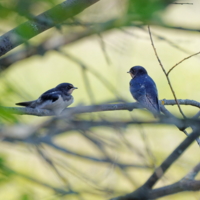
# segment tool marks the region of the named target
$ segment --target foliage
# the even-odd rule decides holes
[[[29,1],[25,0],[10,1],[0,1],[1,33],[0,41],[1,97],[0,117],[1,133],[0,180],[1,187],[0,199],[8,200],[15,199],[23,200],[44,199],[151,199],[166,198],[168,194],[172,200],[196,198],[200,186],[198,173],[200,169],[199,158],[199,117],[200,99],[198,75],[200,71],[197,48],[200,39],[193,32],[198,31],[185,24],[185,18],[193,23],[191,12],[187,17],[185,12],[196,7],[189,4],[177,5],[171,0],[154,0],[148,1],[140,0],[130,1],[112,0],[70,0],[63,2],[56,0]],[[133,65],[143,65],[158,86],[162,114],[159,118],[155,118],[132,99],[128,89],[130,78],[126,73]],[[73,83],[79,89],[73,92],[74,99],[73,108],[65,109],[62,116],[54,116],[52,112],[45,110],[13,107],[16,102],[27,101],[38,98],[44,91],[54,87],[61,82]],[[178,28],[182,22],[183,28]]]

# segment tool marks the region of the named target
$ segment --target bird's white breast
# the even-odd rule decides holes
[[[67,101],[66,99],[65,102],[61,96],[59,96],[59,98],[54,102],[53,102],[50,100],[44,102],[39,108],[44,109],[52,110],[56,115],[58,115],[67,107],[71,104],[72,104],[74,100],[72,96],[71,99]]]

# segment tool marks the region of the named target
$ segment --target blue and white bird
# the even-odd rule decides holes
[[[40,109],[46,109],[52,111],[57,115],[61,114],[62,111],[71,104],[72,104],[74,100],[72,95],[71,95],[74,89],[78,89],[78,88],[69,83],[62,83],[56,86],[56,87],[49,90],[44,93],[36,100],[25,102],[16,103],[16,105],[23,106],[31,108]]]
[[[153,80],[148,74],[146,70],[146,69],[141,66],[135,66],[131,68],[129,72],[132,78],[130,82],[130,91],[134,99],[138,102],[145,108],[152,112],[155,117],[159,115],[160,113],[160,108],[158,98],[158,94],[155,82]]]

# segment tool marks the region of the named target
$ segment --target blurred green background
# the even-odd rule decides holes
[[[113,29],[99,35],[95,34],[63,47],[58,51],[50,51],[43,55],[39,55],[24,59],[11,65],[8,69],[1,73],[0,80],[1,85],[0,92],[0,102],[2,106],[14,107],[16,102],[33,100],[37,98],[45,91],[63,82],[68,82],[79,88],[73,94],[75,100],[72,106],[98,104],[109,102],[118,102],[117,96],[128,102],[134,101],[129,91],[130,76],[126,72],[134,65],[144,66],[157,85],[160,99],[173,99],[167,80],[155,56],[146,26],[139,28],[132,26],[119,29]],[[80,191],[83,199],[107,199],[114,195],[129,193],[142,184],[152,173],[153,169],[131,168],[124,170],[114,165],[89,161],[63,153],[44,145],[43,149],[48,156],[59,163],[57,167],[64,178],[59,177],[48,163],[41,158],[33,145],[28,143],[18,142],[9,143],[1,141],[0,154],[4,163],[18,173],[16,174],[1,168],[2,174],[0,178],[0,199],[5,200],[37,200],[80,199],[73,195],[62,196],[56,193],[52,189],[33,182],[21,176],[20,173],[56,187],[65,187],[68,181],[75,191]],[[132,125],[125,129],[116,131],[109,128],[93,128],[90,133],[116,143],[114,147],[110,146],[105,149],[114,160],[126,163],[148,164],[154,166],[158,166],[176,147],[186,136],[174,126],[161,125],[141,126]],[[152,34],[157,51],[164,66],[167,71],[174,65],[187,56],[199,51],[200,41],[198,32],[194,32],[168,29],[157,26],[151,26]],[[63,1],[27,1],[23,0],[13,1],[1,1],[0,13],[1,35],[26,20],[29,13],[36,15]],[[200,97],[199,87],[200,57],[196,56],[185,61],[171,72],[170,79],[178,99],[189,99],[199,101]],[[199,8],[200,4],[199,0],[192,0],[193,5],[170,5],[158,15],[166,23],[176,26],[183,26],[191,28],[198,28],[200,16]],[[101,0],[76,17],[85,22],[92,23],[107,20],[124,15],[126,8],[126,3],[119,0]],[[24,116],[17,116],[15,120],[1,119],[1,139],[6,136],[23,138],[29,132],[50,118],[48,117]],[[199,146],[194,143],[168,171],[156,187],[173,183],[181,179],[193,166],[199,162]],[[66,134],[64,133],[54,138],[57,145],[70,149],[76,152],[101,158],[103,154],[97,149],[77,131],[71,131]],[[28,45],[38,45],[45,39],[70,34],[85,28],[85,27],[63,25],[61,29],[54,28],[43,33],[30,40]],[[98,118],[105,118],[122,120],[134,118],[141,119],[153,119],[152,115],[142,110],[134,110],[133,112],[123,111],[112,111],[96,114]],[[199,200],[200,192],[185,192],[162,198],[164,200]],[[199,110],[191,106],[181,106],[186,116],[194,116]],[[82,69],[79,63],[73,61],[70,56],[77,59],[87,67],[86,74],[88,82],[85,82]],[[167,106],[167,109],[177,116],[181,116],[176,106]],[[107,195],[100,193],[104,189],[110,190],[114,188],[118,193]],[[100,76],[107,80],[117,91],[110,90],[107,83],[100,80]],[[17,52],[26,45],[22,45],[9,53]],[[89,114],[81,114],[82,119],[90,118]],[[96,71],[97,76],[90,72]],[[148,151],[146,143],[150,149]],[[143,156],[137,152],[142,152]]]

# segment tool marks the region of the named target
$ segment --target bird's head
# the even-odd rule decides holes
[[[78,88],[73,86],[72,84],[68,83],[63,83],[59,84],[57,87],[56,85],[56,89],[60,90],[61,91],[65,94],[71,94],[72,93],[74,89],[78,89]]]
[[[147,73],[146,69],[141,66],[135,66],[131,68],[130,71],[126,72],[129,73],[130,73],[131,77],[134,78],[134,77],[139,75],[143,75],[147,74]]]

